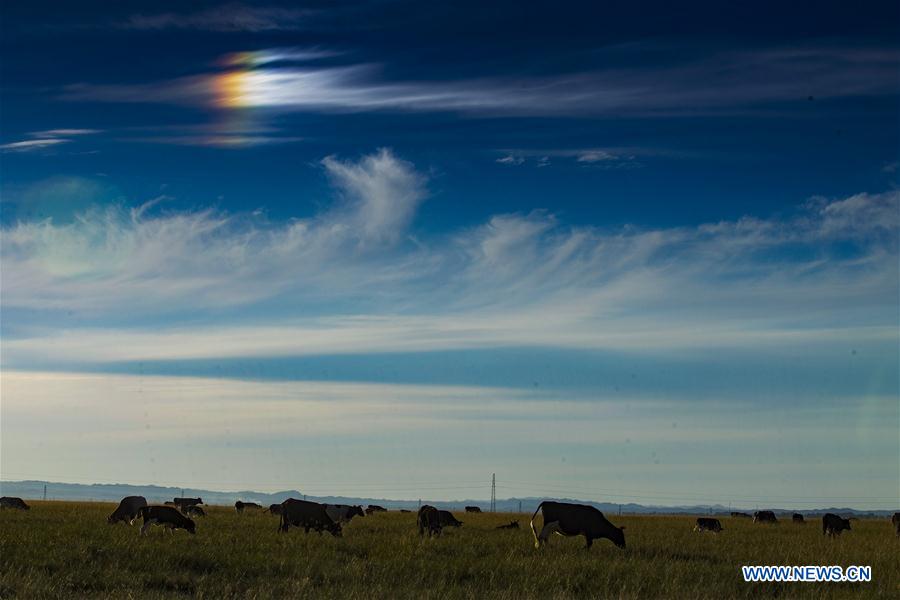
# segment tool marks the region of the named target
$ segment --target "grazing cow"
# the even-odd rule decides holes
[[[792,516],[792,522],[795,524],[805,524],[804,516],[800,513],[793,513]]]
[[[749,514],[744,512],[734,512],[734,511],[730,513],[730,516],[736,518],[751,518],[753,517]]]
[[[429,536],[440,535],[442,528],[439,512],[435,507],[428,505],[424,505],[418,510],[417,517],[417,522],[419,535],[422,536],[427,532]]]
[[[413,511],[406,509],[400,509],[400,512],[403,513],[410,513]]]
[[[279,528],[280,532],[287,532],[291,526],[304,528],[306,534],[312,529],[320,533],[324,530],[339,538],[342,534],[341,525],[333,521],[328,515],[324,504],[294,499],[289,499],[282,502],[281,519]]]
[[[444,510],[439,510],[438,513],[441,527],[461,527],[463,524],[463,522],[457,520],[451,512]]]
[[[280,515],[282,511],[282,505],[280,504],[272,504],[263,512],[268,512],[275,515]]]
[[[465,512],[470,513],[480,513],[483,511],[477,506],[466,506],[465,508]]]
[[[186,507],[183,512],[187,515],[191,516],[204,517],[207,515],[201,506],[197,505],[192,505]]]
[[[184,511],[185,507],[199,504],[203,504],[202,498],[182,498],[174,498],[174,504],[179,510]]]
[[[892,516],[891,521],[895,528],[895,535],[900,537],[900,512],[895,512]]]
[[[851,531],[850,520],[841,517],[832,513],[827,513],[822,518],[822,525],[823,535],[828,535],[831,537],[839,536],[843,530]]]
[[[2,497],[0,500],[0,508],[5,509],[30,510],[30,508],[21,498],[15,497]]]
[[[696,519],[696,524],[693,531],[700,531],[698,532],[710,531],[717,533],[723,531],[722,525],[717,518],[700,517]]]
[[[107,520],[109,524],[114,524],[120,522],[126,522],[131,526],[140,513],[140,509],[149,505],[143,496],[127,496],[121,500],[118,506],[113,513],[109,516]]]
[[[143,522],[140,532],[142,536],[148,531],[151,525],[158,525],[166,527],[172,532],[176,529],[184,529],[192,534],[196,534],[196,529],[194,521],[187,517],[176,509],[170,506],[144,506],[139,509]]]
[[[762,511],[757,511],[753,513],[753,523],[777,523],[777,519],[773,511],[766,510]]]
[[[366,515],[370,515],[376,512],[387,512],[387,509],[383,507],[376,505],[369,505],[365,510]]]
[[[541,544],[546,542],[551,533],[567,536],[584,535],[587,543],[586,548],[591,548],[594,539],[608,538],[618,547],[625,549],[624,527],[616,527],[607,520],[601,511],[592,506],[549,501],[545,501],[540,503],[533,515],[530,524],[532,532],[535,538],[535,547],[540,548]],[[539,511],[543,514],[543,524],[540,535],[536,532],[534,521]]]
[[[236,512],[241,513],[246,509],[262,509],[261,505],[257,503],[249,502],[236,501],[235,508]]]
[[[519,528],[519,522],[518,520],[514,520],[510,522],[510,523],[496,527],[496,529],[514,529],[518,530]]]
[[[365,514],[361,506],[357,505],[325,504],[326,511],[330,518],[334,521],[342,524],[350,522],[354,516],[358,516],[363,517]]]

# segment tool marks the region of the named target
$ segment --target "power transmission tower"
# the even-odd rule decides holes
[[[43,500],[46,501],[47,497],[47,486],[48,485],[44,484],[43,489]]]
[[[496,475],[492,474],[491,499],[490,508],[490,512],[496,512]]]

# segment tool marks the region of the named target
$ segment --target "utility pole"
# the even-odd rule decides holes
[[[491,500],[490,511],[492,513],[496,511],[496,475],[492,474],[491,496]]]
[[[522,511],[522,502],[520,499],[518,502],[518,512],[521,513]]]
[[[44,484],[43,489],[43,500],[46,501],[47,499],[47,486],[48,485]]]

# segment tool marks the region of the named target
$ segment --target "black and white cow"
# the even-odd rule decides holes
[[[148,506],[146,498],[142,496],[127,496],[121,500],[118,506],[113,513],[109,516],[107,520],[109,524],[114,524],[120,522],[126,522],[132,526],[135,520],[139,516],[141,508]]]
[[[140,509],[140,514],[143,520],[143,525],[140,532],[142,536],[147,532],[152,525],[159,525],[168,528],[172,533],[176,529],[184,529],[192,534],[196,534],[196,529],[194,521],[183,514],[175,508],[168,506],[145,506]]]
[[[477,506],[465,506],[465,512],[470,513],[480,513],[483,511]]]
[[[804,516],[800,513],[793,513],[792,516],[792,522],[795,524],[804,524],[805,526],[805,521]]]
[[[532,517],[530,524],[535,540],[535,547],[539,548],[547,540],[552,532],[565,536],[573,536],[582,535],[586,538],[587,548],[591,547],[593,540],[605,538],[610,540],[618,547],[625,549],[624,527],[617,527],[608,521],[601,511],[592,506],[549,501],[545,501],[540,503]],[[543,516],[543,525],[540,535],[538,535],[534,522],[539,511]]]

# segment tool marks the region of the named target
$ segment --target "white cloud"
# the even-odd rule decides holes
[[[524,163],[525,159],[521,157],[512,155],[507,155],[497,159],[496,160],[497,163],[508,165],[520,165]]]
[[[605,161],[617,160],[620,157],[605,151],[587,151],[577,156],[577,162],[587,163],[591,163]]]
[[[364,242],[395,242],[407,229],[419,205],[426,195],[425,178],[416,172],[412,164],[398,159],[388,149],[382,149],[375,154],[364,157],[357,163],[343,162],[332,156],[326,157],[322,162],[337,189],[345,196],[348,204],[333,215],[334,226],[351,227]]]
[[[211,211],[156,213],[152,210],[94,209],[67,223],[28,221],[6,226],[2,234],[3,308],[36,311],[76,311],[85,319],[83,328],[43,328],[40,321],[17,321],[4,341],[4,360],[21,365],[34,361],[96,361],[402,351],[532,345],[636,351],[693,347],[767,347],[808,342],[882,343],[896,337],[899,193],[861,194],[837,201],[813,200],[789,218],[754,218],[656,230],[567,227],[547,213],[497,215],[481,226],[412,242],[407,231],[425,194],[425,176],[383,149],[354,163],[326,157],[322,164],[343,199],[313,218],[276,224],[259,215],[232,215]],[[213,327],[179,324],[180,313],[209,309],[231,311],[232,316]],[[110,319],[126,324],[119,328],[103,324]],[[169,325],[140,326],[163,319]]]
[[[718,55],[696,62],[659,68],[649,67],[582,72],[546,77],[487,77],[467,80],[387,81],[376,66],[369,64],[312,67],[260,68],[239,72],[212,73],[144,84],[103,85],[83,84],[69,87],[64,96],[70,99],[118,102],[150,102],[222,106],[230,108],[262,107],[287,111],[450,111],[498,116],[627,114],[632,115],[691,114],[752,109],[772,103],[806,98],[813,88],[821,98],[894,94],[899,90],[894,75],[900,63],[895,49],[868,50],[824,47],[774,49]],[[165,16],[167,26],[178,21],[177,17]]]
[[[69,137],[73,136],[88,135],[101,133],[101,130],[93,129],[68,129],[65,128],[61,129],[55,129],[31,132],[31,136],[39,138]]]
[[[62,144],[70,142],[71,140],[59,138],[50,138],[46,139],[34,139],[8,143],[0,145],[0,151],[7,152],[30,152],[50,148]]]

